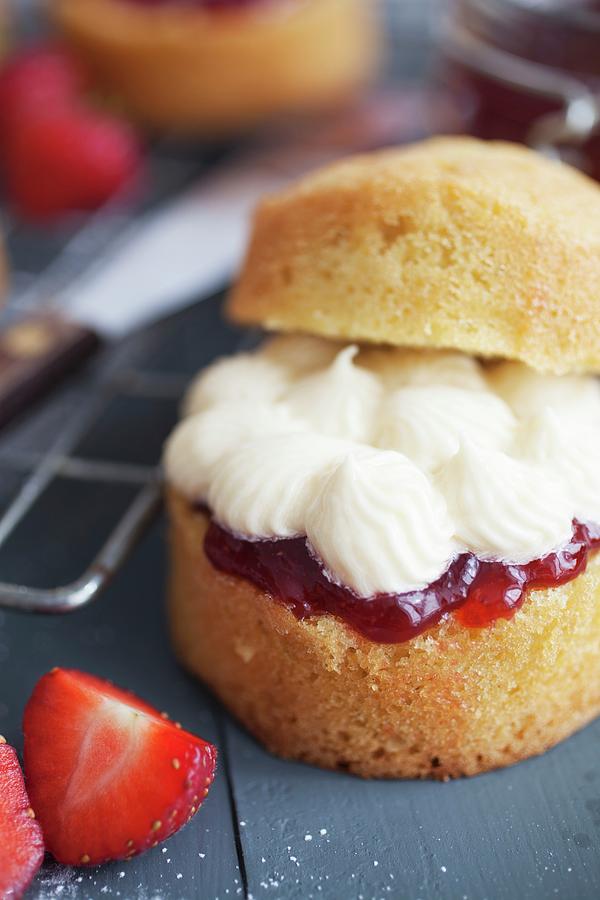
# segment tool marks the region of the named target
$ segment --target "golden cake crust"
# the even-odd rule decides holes
[[[176,4],[150,9],[122,0],[53,0],[54,16],[63,33],[101,87],[116,94],[126,111],[136,120],[155,129],[189,133],[222,134],[242,129],[283,111],[312,109],[327,105],[356,88],[373,69],[377,43],[373,23],[364,0],[309,0],[295,9],[212,14],[198,9],[186,10]]]
[[[208,683],[243,724],[274,753],[329,768],[347,770],[364,777],[451,777],[476,774],[541,753],[587,723],[600,712],[600,556],[594,557],[584,574],[560,588],[532,592],[514,618],[483,629],[464,628],[451,617],[410,642],[393,645],[372,643],[329,615],[299,622],[291,612],[247,581],[218,572],[204,555],[203,542],[208,520],[173,489],[168,496],[171,526],[170,622],[175,648],[185,667]]]
[[[251,243],[241,275],[229,300],[231,318],[275,330],[308,332],[337,338],[434,348],[455,348],[476,355],[520,360],[541,371],[557,373],[600,371],[600,189],[592,180],[566,165],[548,160],[522,146],[463,138],[438,138],[400,149],[387,150],[338,162],[265,199],[257,210]]]

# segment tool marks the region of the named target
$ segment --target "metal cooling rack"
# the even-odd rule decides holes
[[[89,603],[109,581],[133,547],[141,533],[159,508],[161,492],[159,471],[152,467],[135,466],[124,463],[87,460],[72,454],[72,449],[83,434],[93,426],[105,404],[106,392],[111,390],[110,382],[103,387],[93,405],[76,416],[71,426],[64,431],[51,449],[36,462],[21,455],[1,454],[0,459],[5,468],[14,467],[17,472],[26,469],[27,475],[22,487],[0,520],[0,546],[6,542],[53,480],[58,477],[93,482],[104,482],[125,484],[138,488],[135,497],[86,571],[73,582],[57,588],[43,589],[0,581],[0,606],[33,612],[66,613]]]
[[[85,374],[85,392],[74,409],[68,411],[68,422],[45,452],[15,450],[0,437],[0,466],[25,480],[0,518],[0,549],[28,516],[46,489],[58,478],[129,486],[135,490],[134,497],[87,569],[71,583],[56,588],[44,589],[0,580],[0,606],[29,612],[64,613],[80,608],[95,598],[111,579],[159,509],[161,501],[161,481],[159,468],[116,461],[85,459],[75,452],[78,443],[97,423],[111,398],[119,395],[140,396],[153,400],[179,397],[184,385],[183,377],[140,372],[130,368],[119,372],[119,346],[102,350]],[[16,261],[17,269],[11,273],[11,292],[0,322],[10,322],[24,313],[46,307],[98,258],[109,252],[120,236],[141,217],[205,172],[220,155],[219,150],[204,151],[191,147],[174,149],[165,144],[155,146],[150,153],[148,185],[152,186],[145,194],[134,197],[126,192],[100,211],[88,217],[79,217],[62,230],[44,231],[25,227],[4,212],[3,232],[11,261]]]

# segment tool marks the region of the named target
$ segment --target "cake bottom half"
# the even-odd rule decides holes
[[[399,644],[374,644],[330,615],[300,621],[286,608],[249,582],[217,571],[204,554],[204,539],[209,517],[193,509],[184,497],[170,490],[168,500],[171,527],[170,622],[175,651],[186,668],[207,683],[233,713],[272,753],[328,768],[343,770],[365,777],[430,777],[442,779],[484,772],[541,753],[586,724],[600,712],[600,555],[592,558],[586,572],[561,587],[531,593],[516,616],[480,630],[462,626],[451,616],[415,639]]]

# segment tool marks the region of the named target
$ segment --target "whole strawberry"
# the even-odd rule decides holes
[[[135,177],[140,165],[140,148],[133,131],[124,123],[77,106],[71,106],[37,111],[20,119],[7,135],[4,156],[4,169],[8,196],[15,209],[26,218],[39,221],[48,220],[70,210],[95,210]]]
[[[215,774],[216,748],[182,729],[145,702],[99,678],[75,670],[55,669],[40,679],[26,707],[23,724],[25,769],[30,797],[44,832],[47,848],[60,863],[90,865],[134,856],[170,836],[191,818],[205,799]]]
[[[44,221],[56,218],[71,211],[84,211],[98,208],[134,179],[141,166],[141,149],[136,135],[128,125],[93,108],[84,96],[85,80],[77,65],[65,51],[55,45],[42,45],[14,55],[0,70],[0,162],[6,192],[17,213],[30,220]]]
[[[0,137],[3,138],[22,117],[51,108],[55,109],[72,104],[80,95],[84,86],[83,75],[75,61],[57,45],[45,44],[15,54],[0,68]]]

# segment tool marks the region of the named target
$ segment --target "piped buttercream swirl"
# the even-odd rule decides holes
[[[403,453],[425,470],[432,471],[448,460],[458,451],[461,441],[467,440],[485,447],[506,448],[513,439],[515,420],[508,406],[499,398],[488,392],[439,385],[406,387],[393,392],[384,403],[379,418],[379,427],[375,442],[379,447],[395,449]]]
[[[550,477],[560,477],[570,499],[572,514],[581,521],[600,522],[600,424],[582,425],[578,431],[566,429],[555,411],[548,407],[521,429],[520,448],[525,458],[543,468]]]
[[[379,592],[403,592],[433,582],[443,573],[450,556],[468,550],[483,558],[523,562],[547,553],[570,537],[572,518],[600,522],[600,391],[594,377],[540,375],[515,362],[486,366],[462,354],[409,351],[386,348],[362,349],[316,338],[287,336],[272,339],[257,351],[218,361],[196,380],[185,403],[190,416],[181,422],[166,445],[164,461],[168,480],[193,501],[207,502],[221,526],[253,540],[305,535],[330,576],[363,597]]]
[[[354,360],[358,352],[358,346],[352,345],[340,351],[329,367],[306,376],[293,385],[284,396],[285,401],[296,415],[307,420],[317,432],[361,442],[369,441],[372,435],[374,422],[382,392],[381,384],[373,374],[355,365]]]
[[[387,451],[372,451],[362,454],[348,453],[330,472],[307,512],[305,526],[310,545],[325,564],[331,577],[354,590],[360,596],[370,596],[378,593],[401,592],[422,588],[439,576],[453,555],[453,527],[443,499],[428,479],[410,460],[398,453]],[[353,522],[360,523],[360,528],[347,527]]]
[[[191,415],[215,405],[230,402],[274,402],[284,394],[291,380],[288,369],[274,360],[257,353],[241,353],[236,356],[221,358],[207,368],[193,381],[185,395],[182,408],[184,415]]]
[[[460,544],[481,557],[501,557],[509,561],[522,562],[537,558],[570,538],[572,530],[572,508],[566,491],[558,478],[533,465],[511,457],[500,451],[483,447],[470,443],[463,443],[459,450],[438,475],[437,484],[446,499],[454,524],[454,534]]]
[[[420,351],[398,348],[388,347],[384,348],[368,348],[362,350],[358,359],[359,364],[365,367],[380,377],[387,389],[392,391],[402,387],[440,385],[472,390],[487,390],[487,385],[479,364],[474,358],[462,353],[449,351]]]
[[[340,351],[344,349],[344,345],[334,341],[309,335],[281,334],[267,339],[261,348],[261,353],[267,358],[286,368],[295,375],[299,376],[320,370],[330,365]]]
[[[216,519],[235,533],[250,538],[287,538],[305,533],[306,510],[317,492],[330,466],[347,451],[346,443],[321,435],[304,433],[256,438],[231,451],[224,456],[210,484],[207,497]]]
[[[233,448],[240,447],[255,438],[307,431],[308,425],[293,416],[288,407],[278,403],[269,404],[259,403],[252,405],[238,401],[212,406],[183,420],[172,434],[165,445],[164,464],[174,485],[186,495],[196,500],[205,500],[211,482],[219,467],[224,455]]]
[[[600,386],[596,378],[582,375],[550,375],[537,372],[520,363],[514,362],[503,362],[489,367],[487,374],[488,382],[493,392],[502,397],[520,419],[524,421],[538,415],[546,409],[551,409],[566,423],[600,424]]]

